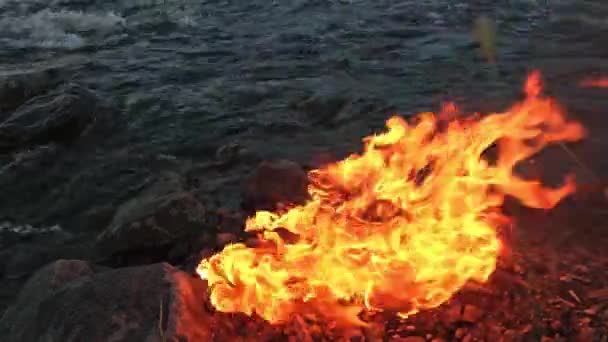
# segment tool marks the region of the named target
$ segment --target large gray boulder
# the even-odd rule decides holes
[[[212,239],[216,237],[212,230],[217,227],[215,211],[210,210],[191,193],[184,190],[177,174],[166,174],[165,176],[133,198],[125,202],[119,207],[110,223],[105,230],[98,235],[96,245],[101,256],[124,256],[130,260],[120,261],[119,265],[149,263],[167,259],[171,251],[182,249],[173,256],[178,259],[185,257],[191,252],[190,246],[201,239],[207,238]],[[186,246],[177,246],[181,244]]]
[[[110,270],[104,270],[83,261],[73,260],[59,260],[36,273],[26,284],[12,307],[7,310],[0,321],[0,335],[3,341],[10,342],[49,341],[74,342],[81,341],[85,342],[108,341],[118,342],[145,341],[211,341],[213,332],[210,314],[205,310],[206,282],[182,272],[167,264],[162,263],[139,267]]]
[[[68,84],[50,92],[33,98],[21,105],[0,123],[0,153],[56,142],[61,143],[70,143],[80,136],[98,121],[105,121],[109,115],[109,109],[102,104],[95,93],[88,89],[76,84]]]

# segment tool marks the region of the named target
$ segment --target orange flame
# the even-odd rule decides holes
[[[455,118],[456,108],[450,103],[441,115],[451,119],[445,123],[432,113],[420,113],[414,125],[399,117],[392,117],[387,122],[388,132],[364,138],[365,148],[361,155],[352,155],[344,160],[310,172],[310,200],[283,213],[260,211],[246,222],[246,231],[259,233],[264,245],[250,248],[240,243],[229,245],[221,252],[200,263],[198,274],[209,281],[211,303],[220,311],[256,314],[273,323],[287,322],[294,314],[310,314],[342,324],[362,324],[357,315],[364,310],[390,311],[405,316],[443,304],[468,281],[485,282],[494,270],[501,247],[496,230],[506,219],[500,211],[505,195],[513,196],[529,207],[550,208],[576,189],[572,177],[568,177],[562,188],[545,189],[539,181],[522,179],[513,173],[515,165],[553,142],[578,140],[584,136],[583,126],[566,120],[561,110],[551,99],[542,97],[540,73],[534,71],[525,84],[527,98],[504,113],[495,113],[483,117]],[[486,153],[494,144],[497,148],[497,156],[493,162],[487,160]]]
[[[581,84],[582,87],[597,88],[608,88],[608,78],[589,78],[582,81]]]

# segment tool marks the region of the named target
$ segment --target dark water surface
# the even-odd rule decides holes
[[[0,174],[0,215],[18,223],[51,226],[59,224],[75,231],[84,230],[82,215],[118,205],[165,168],[213,160],[219,147],[235,143],[249,151],[228,168],[211,172],[202,187],[229,207],[236,205],[243,177],[262,159],[284,158],[310,164],[326,153],[338,157],[359,148],[361,138],[382,127],[391,112],[406,114],[437,109],[443,100],[453,100],[471,110],[500,110],[517,98],[527,71],[539,67],[548,79],[549,89],[596,129],[606,126],[602,109],[607,108],[606,91],[577,88],[577,81],[592,72],[608,72],[606,36],[608,29],[608,6],[601,1],[396,1],[267,0],[235,1],[152,0],[0,0],[0,71],[4,73],[25,71],[48,65],[59,65],[68,78],[91,86],[120,113],[121,127],[95,142],[83,142],[66,149],[43,152],[49,155]],[[497,19],[499,59],[498,67],[484,64],[471,36],[471,22],[482,12]],[[582,157],[595,161],[597,169],[608,168],[596,147]],[[595,134],[593,144],[602,147],[602,137]]]

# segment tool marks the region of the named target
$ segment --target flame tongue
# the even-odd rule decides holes
[[[499,212],[505,195],[516,197],[529,207],[550,208],[575,189],[571,178],[559,189],[545,189],[539,182],[521,179],[513,173],[514,166],[552,142],[579,140],[585,132],[578,123],[567,122],[559,108],[550,99],[541,97],[540,75],[536,72],[530,75],[525,87],[527,98],[504,113],[449,121],[445,128],[434,113],[420,113],[415,124],[410,124],[398,116],[387,120],[388,132],[366,138],[364,152],[310,173],[310,201],[283,213],[259,212],[247,221],[246,230],[259,233],[266,244],[256,248],[234,243],[199,265],[198,273],[209,281],[212,304],[220,311],[254,313],[273,323],[285,322],[295,313],[309,313],[344,324],[359,323],[357,316],[364,309],[392,311],[405,316],[440,305],[447,300],[469,280],[484,282],[494,270],[500,249],[496,228],[506,218]],[[497,145],[497,159],[491,163],[483,156],[492,145]],[[451,114],[456,110],[453,106],[445,109]]]

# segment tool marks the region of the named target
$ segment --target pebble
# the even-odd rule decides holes
[[[519,338],[519,337],[516,331],[511,329],[507,330],[506,330],[500,340],[500,342],[514,342],[518,340]]]
[[[558,331],[562,328],[562,324],[559,320],[555,320],[550,323],[551,330]]]
[[[463,312],[462,319],[465,322],[474,323],[478,321],[483,316],[484,312],[479,307],[472,305],[466,305]]]
[[[589,273],[589,269],[586,265],[578,264],[580,265],[576,265],[574,269],[577,272],[582,273],[584,274]]]
[[[452,305],[444,311],[443,311],[441,316],[443,323],[447,325],[451,325],[461,320],[462,306],[460,305]]]
[[[596,304],[584,310],[584,313],[591,316],[595,316],[600,311],[601,307],[601,306]]]
[[[465,329],[461,328],[459,328],[455,331],[454,336],[456,338],[461,339],[465,336],[466,332]]]

